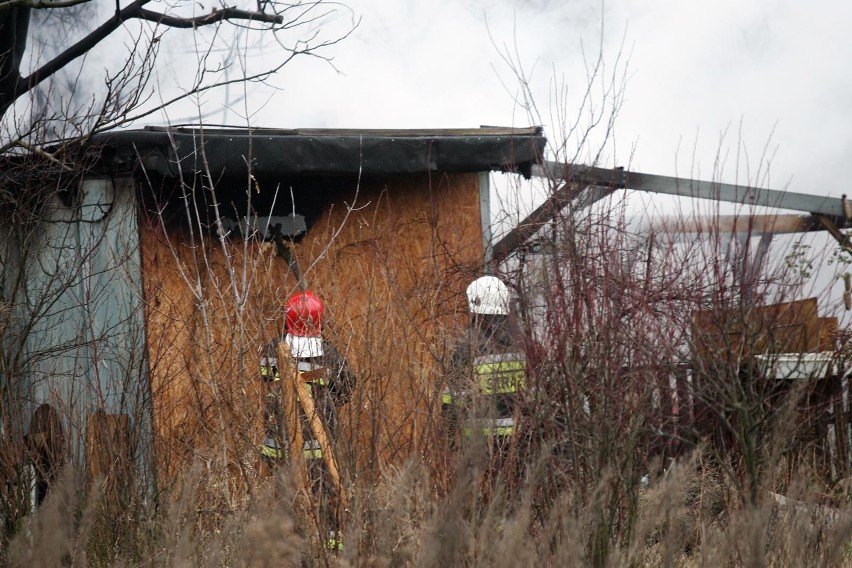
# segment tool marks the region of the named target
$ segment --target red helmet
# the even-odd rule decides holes
[[[308,357],[322,356],[321,336],[324,306],[320,299],[309,291],[298,293],[289,298],[285,306],[285,310],[287,342],[290,346],[292,355],[297,358]]]

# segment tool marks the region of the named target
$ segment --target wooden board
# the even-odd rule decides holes
[[[121,498],[126,496],[126,487],[133,464],[133,451],[129,416],[124,414],[109,414],[100,410],[88,416],[86,428],[86,456],[87,478],[89,483],[96,482],[103,483],[104,502],[110,510],[118,512]]]
[[[837,348],[837,342],[839,331],[839,321],[837,317],[823,317],[818,320],[819,328],[819,351],[835,351]]]
[[[716,310],[696,312],[693,316],[693,350],[700,359],[705,360],[720,356],[731,361],[762,353],[819,352],[823,334],[821,330],[824,320],[832,318],[818,318],[816,297],[803,300],[757,307],[747,312]],[[830,321],[824,324],[830,326]]]

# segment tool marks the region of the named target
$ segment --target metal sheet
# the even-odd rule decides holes
[[[492,254],[491,242],[492,238],[490,195],[491,188],[490,183],[490,174],[482,171],[479,175],[479,195],[480,217],[480,224],[482,229],[483,249],[483,254],[486,267],[491,260]]]
[[[151,404],[146,355],[138,235],[133,187],[115,187],[109,179],[88,179],[83,182],[78,203],[67,207],[57,202],[50,218],[39,227],[40,239],[19,268],[24,271],[25,285],[18,296],[19,318],[31,326],[25,338],[27,400],[32,406],[30,413],[41,403],[51,404],[62,418],[73,457],[81,463],[85,455],[86,426],[89,415],[99,410],[112,414],[128,416],[137,440],[135,462],[147,479],[151,479]],[[122,180],[122,184],[132,184],[132,180]],[[24,430],[28,418],[23,416]]]

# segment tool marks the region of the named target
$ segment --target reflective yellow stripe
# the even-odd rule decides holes
[[[337,538],[336,535],[332,535],[327,539],[326,544],[326,548],[330,550],[341,551],[345,548],[344,547],[342,540]]]
[[[303,454],[306,459],[318,459],[322,458],[322,451],[319,442],[315,440],[305,440],[303,446]]]
[[[320,386],[324,385],[324,382],[321,383],[316,381],[312,381],[314,382],[306,382],[305,384],[309,393],[314,394],[313,391],[313,386],[315,385]],[[297,401],[298,399],[298,394],[297,396]]]
[[[273,358],[267,358],[265,357],[261,359],[260,370],[260,376],[265,379],[271,376],[276,380],[280,380],[280,373],[277,366],[277,360]],[[299,376],[301,377],[305,374],[314,374],[322,371],[322,368],[312,369],[308,367],[302,368],[303,364],[299,362]],[[306,384],[315,384],[323,386],[327,384],[324,376],[321,374],[315,378],[305,380]]]
[[[283,458],[286,456],[286,451],[281,449],[277,449],[266,445],[261,446],[261,453],[263,456],[276,459]]]
[[[261,366],[260,369],[260,374],[262,378],[266,378],[273,374],[272,372],[274,369],[274,374],[273,379],[277,381],[280,380],[280,374],[278,371],[277,367],[273,367]]]
[[[280,380],[280,374],[277,367],[260,366],[260,376],[265,379],[271,375],[273,375],[274,380],[276,381]],[[309,387],[313,384],[324,386],[326,385],[326,380],[321,377],[320,378],[305,382]]]
[[[469,437],[478,432],[485,436],[506,436],[511,435],[514,431],[514,426],[507,426],[505,427],[484,427],[478,430],[473,428],[468,427],[464,428],[464,434]]]
[[[512,361],[501,361],[480,363],[474,365],[474,374],[478,377],[480,389],[483,394],[508,394],[517,392],[524,389],[526,364],[526,360],[514,360]]]
[[[297,364],[297,369],[303,381],[308,384],[314,383],[322,386],[326,385],[326,378],[325,380],[326,369],[322,366],[317,365],[304,361],[299,361]]]
[[[322,377],[313,380],[305,381],[309,391],[312,391],[312,385],[325,386],[327,381]],[[300,380],[303,376],[303,372],[299,372]]]
[[[517,371],[524,371],[526,364],[525,360],[514,360],[510,361],[492,362],[485,363],[481,363],[477,365],[480,374],[488,374],[500,372]]]

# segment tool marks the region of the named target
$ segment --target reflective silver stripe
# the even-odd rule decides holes
[[[261,449],[261,454],[267,457],[274,458],[282,458],[286,456],[286,448],[280,447],[274,439],[268,436],[264,438]]]
[[[322,458],[322,450],[318,441],[314,440],[305,440],[303,444],[303,454],[306,459],[318,459]]]
[[[487,419],[471,420],[465,424],[463,431],[466,436],[471,436],[475,434],[502,436],[511,435],[515,429],[514,418],[501,418],[499,419]]]
[[[468,420],[467,425],[473,428],[502,428],[513,427],[515,424],[514,418],[508,418],[489,419],[487,418]]]
[[[319,370],[324,368],[322,364],[315,364],[309,361],[299,360],[297,363],[297,369],[300,374]],[[314,378],[306,380],[309,387],[311,383],[325,386],[326,384],[325,371]]]
[[[525,355],[522,353],[508,353],[504,354],[494,354],[479,356],[474,358],[473,364],[476,365],[504,362],[525,361]]]

